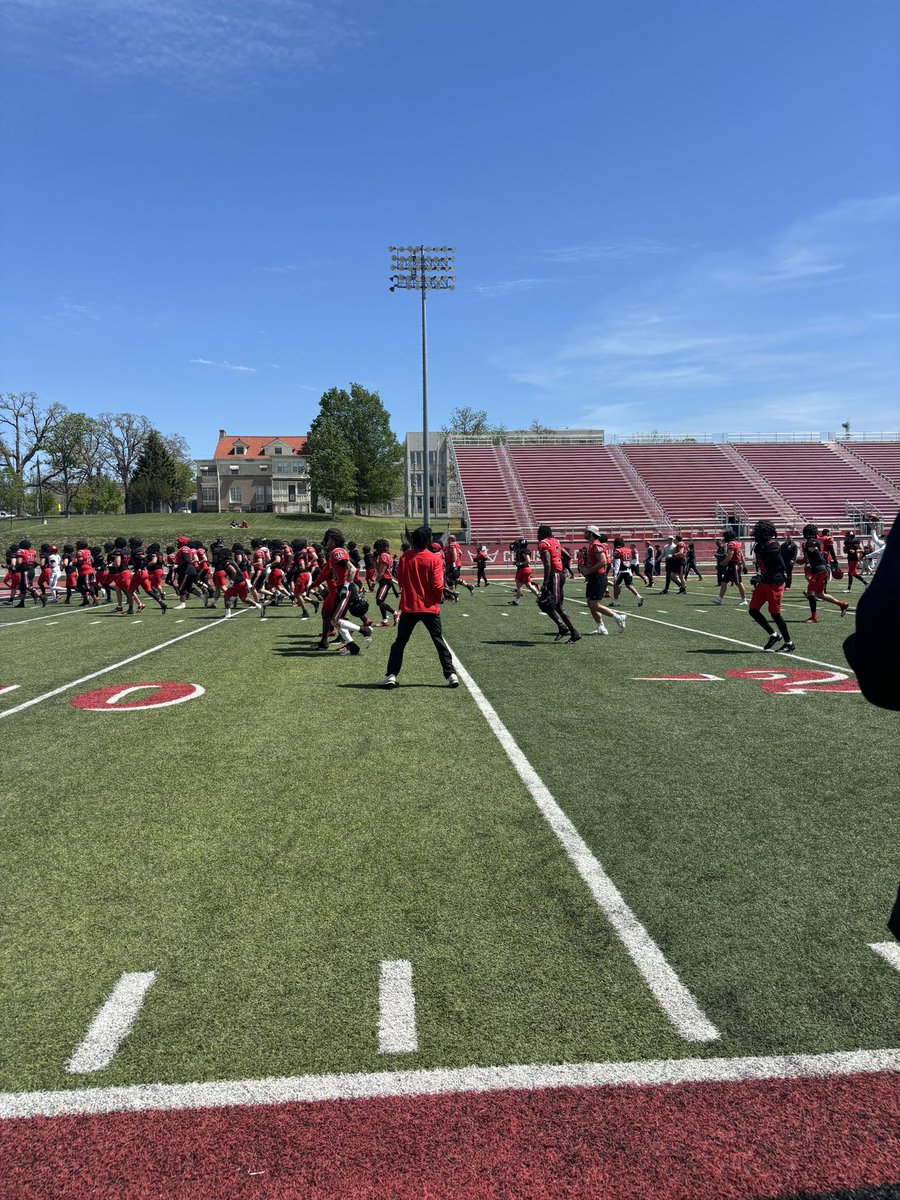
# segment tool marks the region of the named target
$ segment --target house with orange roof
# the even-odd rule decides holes
[[[309,513],[311,509],[306,435],[229,435],[221,428],[212,459],[197,461],[197,511],[247,513],[252,512]]]

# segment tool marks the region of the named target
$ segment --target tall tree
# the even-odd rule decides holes
[[[126,506],[128,512],[161,510],[163,506],[170,506],[178,501],[183,490],[183,482],[179,465],[171,453],[162,435],[154,429],[150,429],[145,438],[131,478]]]
[[[187,441],[182,435],[175,433],[164,436],[163,440],[172,460],[173,502],[182,503],[196,492],[196,479],[197,469]]]
[[[97,419],[102,432],[103,448],[110,471],[122,487],[126,511],[129,511],[129,490],[139,455],[152,426],[145,417],[129,413],[101,413]]]
[[[390,427],[390,418],[378,394],[352,382],[349,390],[332,388],[321,397],[319,413],[310,430],[310,471],[313,490],[339,501],[353,501],[357,515],[364,505],[381,505],[395,498],[403,491],[403,449]],[[338,495],[331,493],[321,480],[321,470],[325,465],[335,478],[333,483],[343,494]],[[316,468],[316,458],[327,450],[324,461]]]
[[[96,423],[84,413],[69,413],[64,414],[49,431],[44,441],[44,450],[47,456],[45,480],[53,489],[61,505],[62,512],[68,517],[76,492],[86,484],[97,467],[96,453],[97,443]]]
[[[310,487],[314,506],[321,497],[329,499],[334,506],[349,502],[354,498],[354,465],[339,421],[325,409],[326,392],[322,399],[322,409],[311,425],[308,438]]]
[[[19,514],[24,513],[25,469],[35,456],[42,449],[49,432],[66,411],[63,405],[54,402],[45,409],[40,406],[38,395],[34,392],[0,394],[0,465],[12,472],[18,480],[20,498],[16,503],[16,510]]]

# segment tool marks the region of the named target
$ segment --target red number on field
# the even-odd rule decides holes
[[[70,702],[71,706],[84,710],[111,712],[154,709],[182,703],[204,694],[204,688],[199,685],[187,683],[156,682],[137,685],[119,685],[93,690],[74,697]],[[136,693],[148,692],[152,693],[136,699],[127,699]]]
[[[857,683],[842,672],[801,669],[770,670],[765,668],[727,670],[725,674],[730,677],[757,681],[765,691],[776,694],[789,695],[804,695],[809,693],[832,692],[859,693],[860,689]]]

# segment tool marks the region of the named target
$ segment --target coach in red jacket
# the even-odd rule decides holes
[[[398,576],[401,591],[399,619],[396,638],[390,650],[386,675],[380,686],[387,688],[395,688],[402,665],[404,650],[417,623],[424,624],[434,643],[445,678],[451,688],[459,687],[459,680],[454,672],[451,653],[443,639],[440,611],[444,581],[442,556],[431,551],[431,531],[423,525],[411,533],[411,548],[403,553],[399,559]]]

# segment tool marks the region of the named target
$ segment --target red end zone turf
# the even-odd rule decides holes
[[[572,1197],[611,1200],[747,1200],[900,1182],[900,1077],[888,1073],[815,1079],[461,1094],[434,1097],[370,1099],[233,1108],[20,1119],[0,1123],[0,1192],[17,1200],[198,1198],[264,1197],[268,1200],[309,1200],[389,1197],[393,1200]]]

